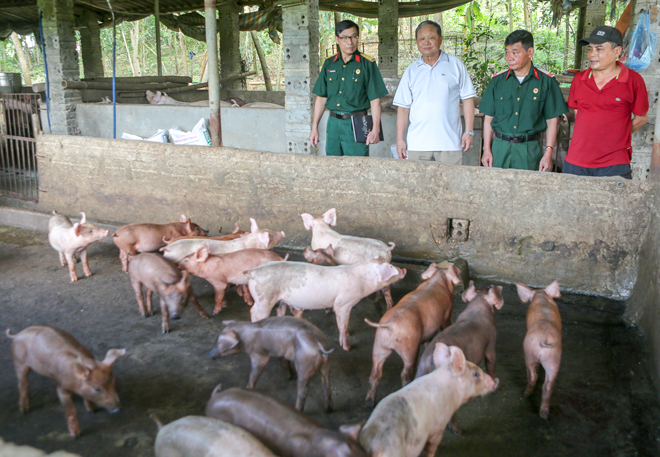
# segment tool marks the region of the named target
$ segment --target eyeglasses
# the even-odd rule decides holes
[[[357,35],[352,35],[350,36],[337,36],[338,39],[344,42],[357,40],[360,37]]]

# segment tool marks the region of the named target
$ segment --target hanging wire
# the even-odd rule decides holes
[[[39,18],[39,28],[42,51],[44,61],[46,84],[46,100],[47,116],[49,131],[49,133],[52,133],[51,127],[51,123],[49,109],[50,100],[49,89],[49,77],[47,63],[46,53],[44,40],[44,36],[42,23],[43,11],[41,11]]]
[[[112,18],[113,36],[112,70],[113,72],[112,77],[112,88],[113,110],[113,139],[116,139],[116,28],[115,17],[110,0],[107,0],[108,6],[110,10]]]

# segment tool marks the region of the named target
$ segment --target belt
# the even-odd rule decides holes
[[[539,133],[530,135],[517,136],[513,136],[503,135],[497,132],[494,132],[495,136],[498,138],[511,143],[523,143],[525,142],[539,140],[541,135]]]
[[[362,111],[358,111],[351,113],[339,114],[332,112],[330,112],[330,116],[334,117],[338,119],[348,119],[356,115],[367,115],[367,111],[365,110],[360,110]]]

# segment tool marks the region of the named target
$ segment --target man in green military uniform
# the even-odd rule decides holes
[[[552,155],[555,145],[559,116],[567,112],[568,108],[554,76],[535,67],[532,62],[534,51],[533,35],[526,30],[516,30],[505,39],[505,57],[509,68],[493,76],[479,105],[479,110],[485,114],[484,125],[484,146],[482,160],[483,166],[546,171],[552,170]],[[539,139],[545,130],[546,145],[541,146]]]
[[[373,58],[368,57],[357,50],[359,34],[357,23],[347,20],[335,24],[335,39],[340,49],[339,53],[325,60],[313,91],[316,96],[312,126],[309,138],[313,147],[319,143],[318,125],[325,107],[331,110],[327,125],[326,140],[326,155],[334,155],[369,156],[369,144],[375,144],[379,142],[381,111],[380,98],[388,94],[379,70]],[[373,118],[373,128],[368,135],[365,143],[356,142],[353,135],[351,116],[358,114],[366,114],[370,107]]]

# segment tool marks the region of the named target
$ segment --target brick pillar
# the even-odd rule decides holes
[[[98,78],[104,76],[104,71],[98,17],[95,13],[89,10],[85,10],[83,17],[85,26],[79,29],[81,40],[81,46],[84,74],[84,78]]]
[[[602,0],[587,0],[586,13],[584,31],[584,36],[577,39],[580,39],[589,36],[594,29],[599,26],[605,25],[606,13],[606,2]],[[589,63],[586,51],[586,47],[582,47],[581,69],[583,70],[589,67]]]
[[[38,9],[43,12],[43,31],[49,75],[50,91],[50,114],[52,133],[57,134],[80,135],[75,110],[76,104],[82,102],[80,90],[63,90],[61,84],[62,80],[72,81],[80,79],[76,50],[76,41],[74,31],[74,9],[73,0],[38,0]]]
[[[313,114],[313,97],[311,92],[318,76],[319,70],[319,48],[318,25],[319,15],[318,0],[302,0],[300,5],[283,8],[283,40],[285,92],[287,152],[293,153],[310,154],[315,153],[308,140],[311,129]]]
[[[384,78],[398,78],[398,0],[379,0],[378,19],[378,34],[379,38],[378,57],[379,68],[381,73]]]
[[[219,18],[218,26],[220,42],[220,71],[221,79],[237,74],[241,72],[240,37],[238,12],[242,10],[235,2],[231,2],[217,7]],[[242,84],[241,80],[235,80],[235,81],[223,84],[223,88],[230,89],[242,89]]]

